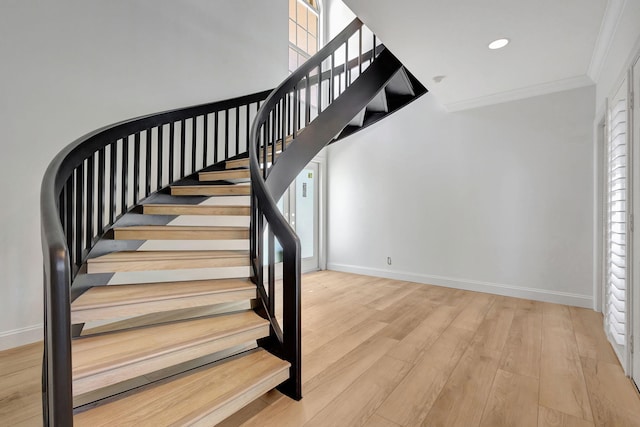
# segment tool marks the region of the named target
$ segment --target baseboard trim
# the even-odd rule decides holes
[[[593,296],[532,288],[464,279],[399,271],[387,269],[380,269],[336,263],[329,263],[327,269],[342,272],[351,273],[407,281],[472,291],[488,293],[511,297],[521,298],[587,308],[593,308]]]
[[[0,351],[40,341],[43,339],[43,324],[26,327],[2,332],[0,332]]]

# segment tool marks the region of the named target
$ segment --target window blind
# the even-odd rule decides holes
[[[607,161],[606,187],[607,191],[606,200],[607,223],[605,301],[605,329],[620,358],[624,358],[626,343],[627,313],[626,314],[627,284],[627,223],[628,219],[627,198],[628,171],[627,116],[627,86],[624,82],[610,103],[608,115]]]

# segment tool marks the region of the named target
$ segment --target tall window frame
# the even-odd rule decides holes
[[[321,43],[321,13],[319,0],[289,0],[289,17],[288,21],[289,29],[289,35],[288,52],[289,62],[288,69],[290,73],[294,71],[304,62],[316,53],[320,47]]]

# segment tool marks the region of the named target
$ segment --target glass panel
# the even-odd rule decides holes
[[[307,15],[308,10],[306,6],[303,3],[299,2],[297,6],[297,21],[298,25],[299,25],[306,29],[308,24]]]
[[[297,28],[297,46],[306,52],[307,48],[307,33],[305,29],[299,26]]]
[[[308,14],[308,28],[309,32],[312,36],[317,37],[318,19],[317,17],[314,13],[310,12]]]
[[[293,48],[289,47],[289,71],[294,71],[297,67],[297,59],[298,55],[296,51]]]
[[[307,51],[310,55],[314,55],[316,53],[317,49],[317,39],[314,37],[310,35],[308,39],[308,47]]]
[[[296,26],[295,22],[290,19],[289,22],[289,42],[293,44],[297,43],[296,42]]]
[[[308,258],[314,256],[315,239],[314,227],[315,217],[315,186],[316,178],[314,170],[310,168],[305,168],[296,179],[296,195],[295,199],[296,209],[296,232],[300,238],[301,248],[301,258]]]
[[[307,57],[299,53],[298,53],[297,57],[297,61],[298,65],[299,66],[304,63],[307,59]]]
[[[297,0],[289,0],[289,17],[295,21],[296,19],[296,14]]]

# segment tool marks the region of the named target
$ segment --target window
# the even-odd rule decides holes
[[[627,119],[628,115],[627,94],[627,85],[626,80],[609,102],[607,126],[606,163],[606,180],[605,184],[606,216],[605,301],[604,313],[606,332],[623,365],[625,357],[627,341],[627,267],[628,179],[628,140]]]
[[[318,0],[289,0],[289,72],[293,72],[297,68],[310,57],[317,52],[319,44],[319,13]]]

